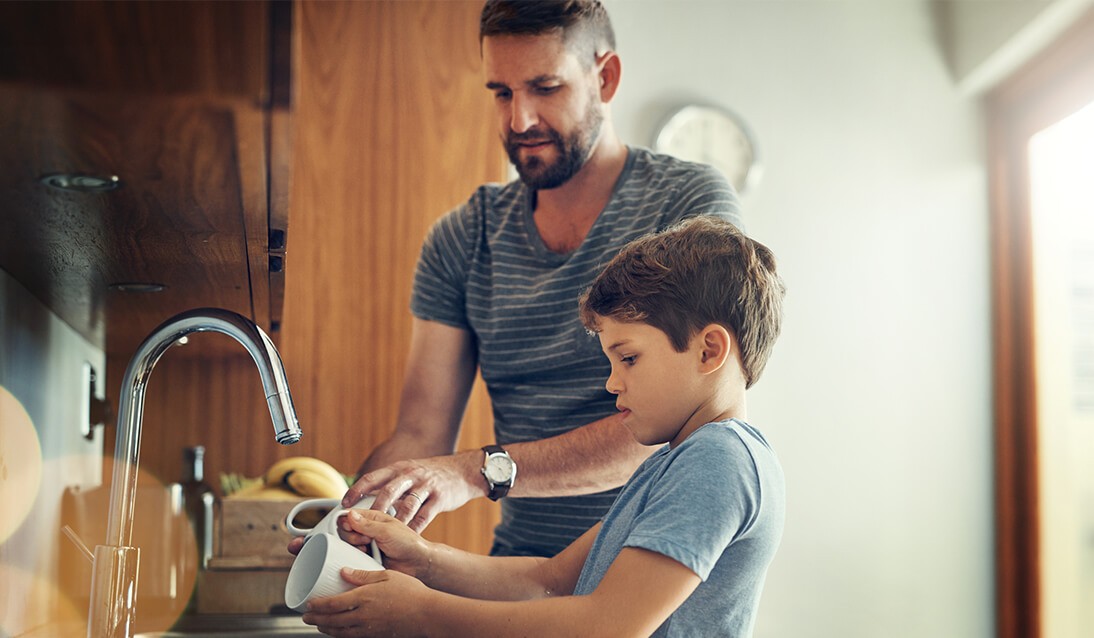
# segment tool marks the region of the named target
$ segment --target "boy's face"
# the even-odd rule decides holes
[[[704,383],[704,376],[701,370],[702,354],[698,340],[692,339],[686,352],[678,352],[673,348],[668,336],[659,329],[644,323],[624,323],[602,316],[599,321],[601,347],[611,363],[611,373],[605,387],[611,393],[617,395],[617,408],[623,412],[623,424],[630,430],[637,441],[646,445],[669,443],[674,446],[682,441],[693,431],[706,423],[710,386]]]

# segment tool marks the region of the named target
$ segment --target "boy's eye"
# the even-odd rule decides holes
[[[630,365],[634,365],[636,359],[636,355],[626,355],[620,357],[620,361],[625,364]]]

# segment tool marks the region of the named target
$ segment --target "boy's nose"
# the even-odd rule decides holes
[[[605,384],[605,388],[608,392],[612,394],[617,395],[621,392],[621,384],[617,381],[617,376],[614,371],[609,375],[609,376]]]

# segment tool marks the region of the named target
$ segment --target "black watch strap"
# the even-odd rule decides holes
[[[509,483],[495,484],[487,477],[485,468],[487,459],[493,454],[504,454],[508,456],[504,448],[498,445],[487,445],[481,448],[485,454],[482,472],[489,488],[488,497],[491,501],[496,501],[506,496],[511,486],[511,482]]]

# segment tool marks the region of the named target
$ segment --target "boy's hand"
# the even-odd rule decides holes
[[[427,577],[431,561],[432,544],[424,539],[400,521],[390,515],[373,510],[354,509],[341,518],[339,525],[339,536],[345,541],[356,546],[363,551],[370,553],[369,545],[374,539],[383,556],[383,564],[386,569],[395,570],[422,580]]]
[[[428,598],[435,594],[418,580],[392,570],[372,571],[343,568],[341,574],[345,581],[358,587],[344,594],[311,600],[301,620],[315,626],[324,634],[343,637],[406,635],[425,626],[423,614],[429,611]]]

